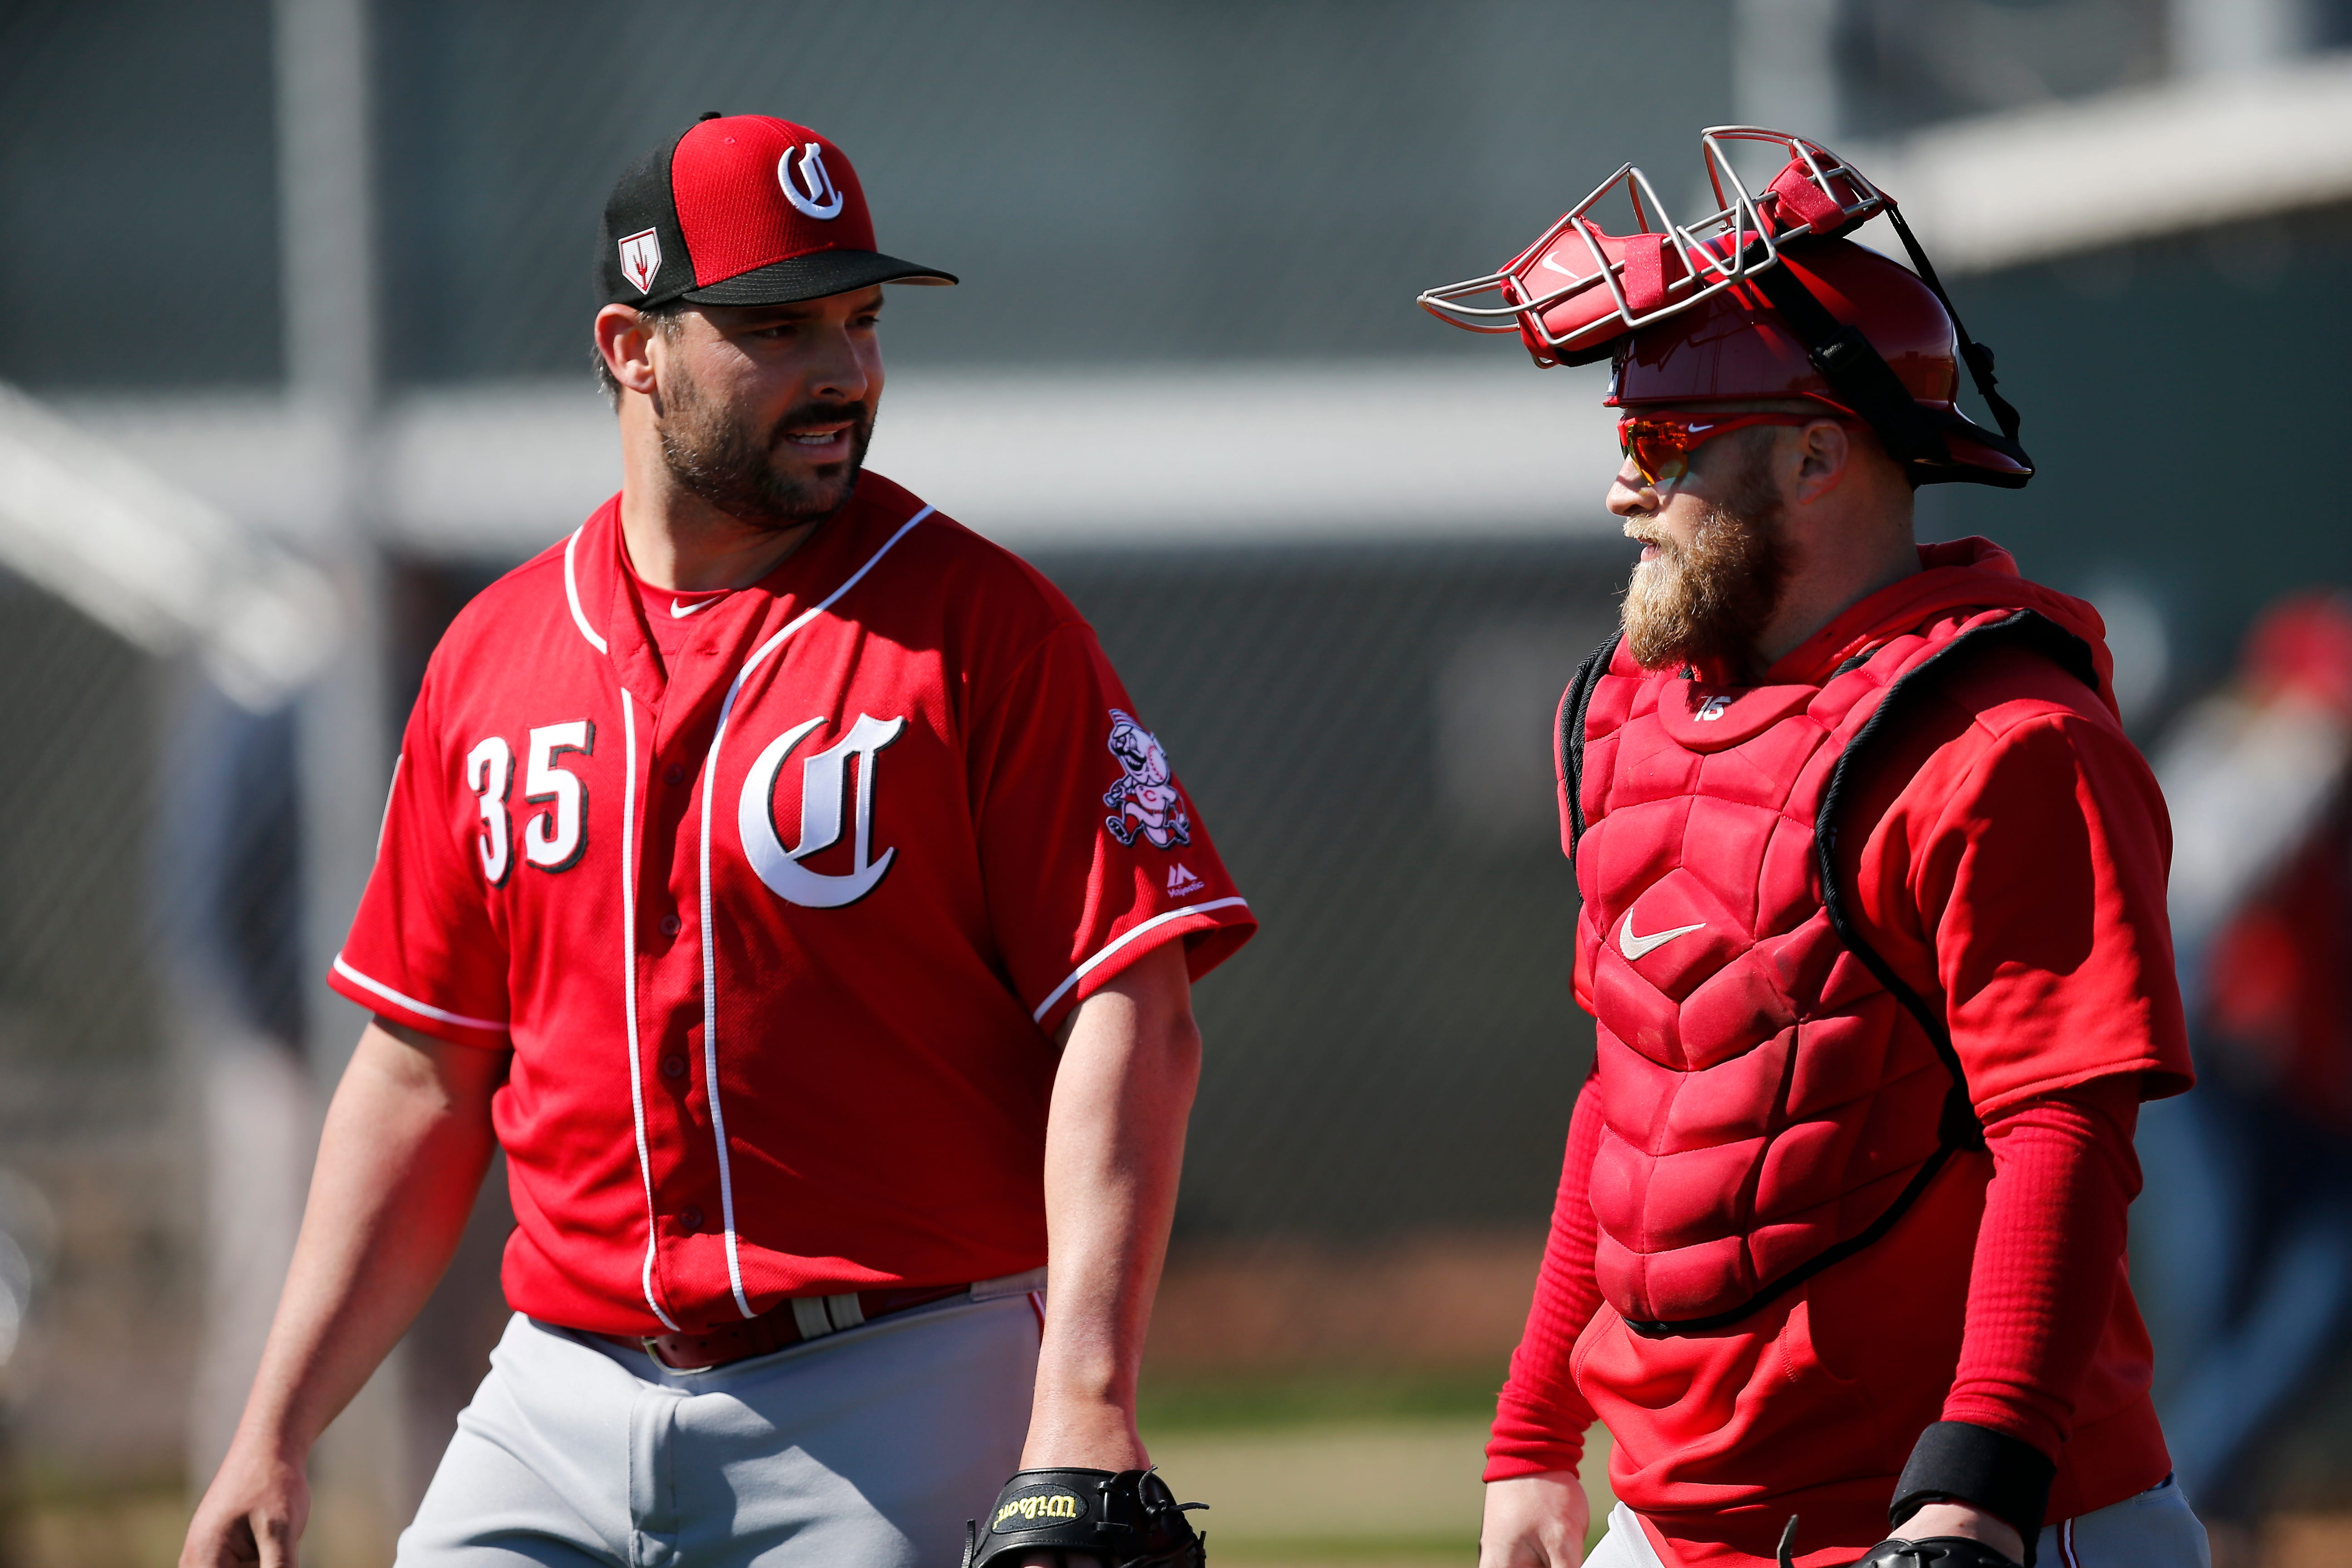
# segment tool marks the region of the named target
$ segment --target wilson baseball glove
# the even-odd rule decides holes
[[[1895,1537],[1879,1543],[1854,1564],[1853,1568],[2021,1568],[2014,1561],[1994,1548],[1967,1537],[1939,1536],[1913,1541]]]
[[[2022,1566],[1990,1546],[1966,1537],[1938,1536],[1912,1540],[1899,1537],[1884,1540],[1847,1568],[2031,1568],[2031,1541],[2028,1563]],[[1776,1555],[1780,1568],[1793,1568],[1792,1550],[1799,1521],[1792,1515],[1781,1536]]]
[[[1002,1489],[984,1521],[970,1521],[962,1568],[1011,1568],[1031,1554],[1041,1554],[1067,1568],[1074,1559],[1092,1559],[1110,1568],[1205,1568],[1204,1539],[1184,1514],[1205,1504],[1178,1502],[1165,1482],[1152,1470],[1109,1471],[1083,1468],[1043,1468],[1020,1470]]]

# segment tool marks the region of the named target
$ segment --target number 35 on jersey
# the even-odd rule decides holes
[[[525,752],[524,805],[529,808],[522,837],[522,858],[539,869],[558,873],[577,863],[585,847],[586,784],[561,763],[565,753],[593,754],[593,722],[583,719],[530,729]],[[478,742],[466,756],[467,786],[475,792],[482,826],[478,846],[484,877],[493,887],[503,886],[512,868],[513,834],[509,805],[514,772],[514,753],[507,740],[493,735]]]
[[[798,842],[787,849],[774,818],[774,786],[784,762],[824,721],[814,717],[779,734],[763,748],[746,777],[735,816],[742,852],[762,884],[791,904],[821,909],[840,908],[867,896],[887,873],[898,851],[872,845],[877,756],[904,732],[904,717],[878,720],[862,712],[838,742],[804,758]],[[577,720],[530,729],[524,750],[522,861],[542,871],[561,872],[578,863],[585,848],[587,785],[564,762],[566,755],[593,756],[596,736],[593,721]],[[475,796],[479,823],[477,847],[484,878],[493,887],[504,886],[514,862],[514,750],[502,736],[480,740],[466,755],[466,783]],[[813,871],[800,862],[841,841],[845,824],[855,830],[851,869],[835,875]]]

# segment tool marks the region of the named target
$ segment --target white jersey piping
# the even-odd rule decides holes
[[[339,953],[333,958],[331,966],[334,972],[371,993],[420,1016],[448,1024],[505,1035],[510,1032],[508,1023],[473,1017],[439,1008],[404,994],[357,971]]]
[[[389,825],[390,814],[397,790],[402,764],[404,760],[404,752],[396,754],[394,763],[383,813],[380,817],[378,833],[375,847],[375,859],[381,862],[383,846]]]
[[[1105,945],[1079,965],[1033,1013],[1033,1021],[1042,1022],[1043,1017],[1079,981],[1135,939],[1164,924],[1182,917],[1233,907],[1247,908],[1247,900],[1240,895],[1191,905],[1164,912],[1138,924]]]
[[[625,687],[621,689],[625,759],[621,872],[624,938],[624,971],[627,1050],[636,1154],[646,1206],[647,1239],[641,1271],[641,1289],[648,1307],[666,1328],[677,1332],[679,1327],[656,1297],[653,1280],[657,1226],[651,1179],[642,1082],[635,974],[635,838],[636,818],[634,701]]]
[[[578,542],[586,525],[584,521],[567,540],[563,554],[564,584],[570,612],[583,638],[600,654],[608,654],[607,640],[593,628],[584,614],[579,595],[574,566],[574,554]]]
[[[699,843],[699,937],[702,955],[705,1077],[720,1179],[721,1216],[730,1280],[740,1313],[747,1320],[754,1317],[741,1279],[730,1154],[723,1120],[718,1067],[716,954],[712,938],[711,828],[714,788],[720,752],[733,709],[749,677],[785,640],[841,598],[934,509],[927,504],[892,534],[868,560],[823,600],[797,616],[756,648],[739,671],[722,702],[717,726],[704,763]]]

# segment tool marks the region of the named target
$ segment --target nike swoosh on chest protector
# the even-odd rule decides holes
[[[1618,946],[1627,961],[1636,961],[1667,942],[1704,928],[1706,922],[1698,922],[1646,935],[1637,935],[1633,929],[1630,910],[1621,925]]]

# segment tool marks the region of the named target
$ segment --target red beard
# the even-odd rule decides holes
[[[1727,501],[1707,508],[1692,544],[1685,548],[1661,534],[1653,539],[1658,554],[1636,566],[1622,600],[1622,619],[1628,651],[1645,669],[1687,665],[1745,671],[1758,637],[1777,608],[1789,574],[1789,552],[1780,525],[1782,509],[1769,477],[1769,446],[1751,456]]]

